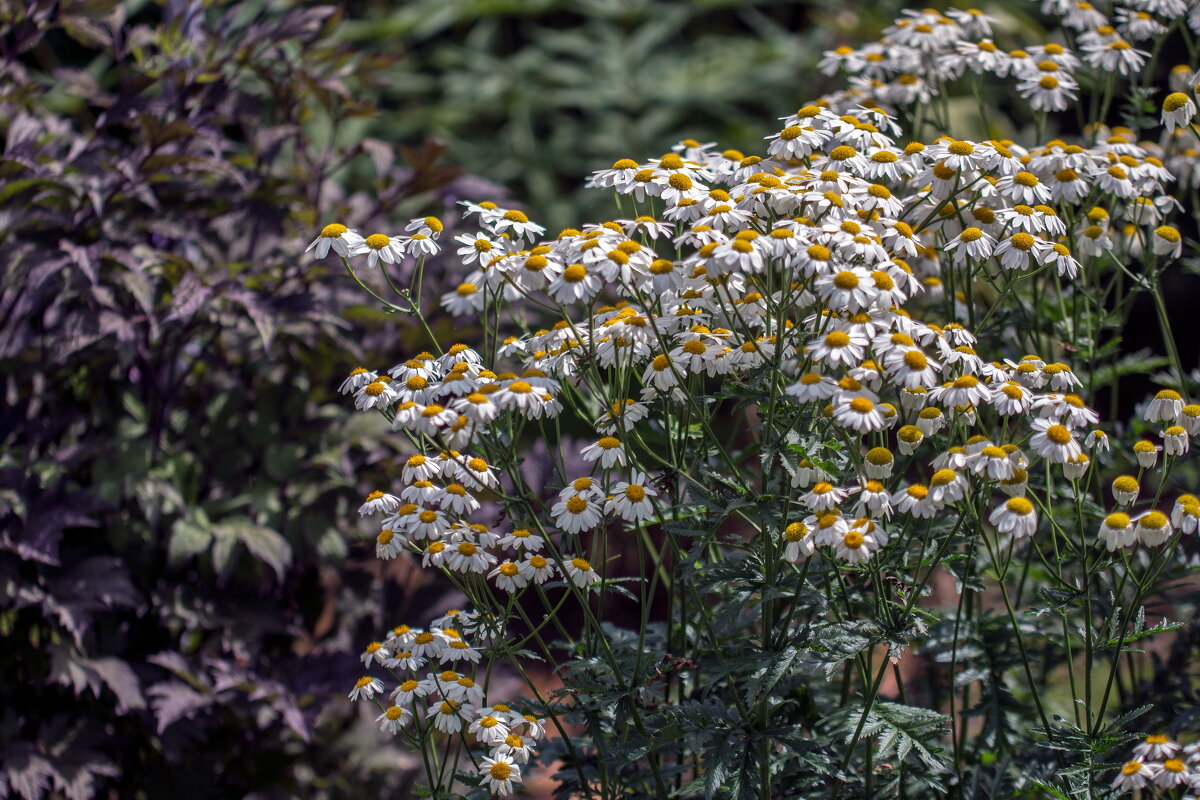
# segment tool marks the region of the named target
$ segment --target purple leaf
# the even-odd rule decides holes
[[[38,800],[51,788],[51,779],[57,774],[47,759],[37,752],[32,744],[18,741],[8,746],[0,754],[0,769],[8,785],[9,790],[25,800]]]
[[[156,716],[158,733],[162,734],[170,725],[181,719],[191,719],[197,711],[212,705],[214,699],[212,695],[201,693],[181,682],[173,681],[158,683],[148,688],[147,693],[152,698],[150,704]]]

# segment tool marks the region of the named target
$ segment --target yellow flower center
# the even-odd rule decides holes
[[[869,450],[865,457],[868,462],[874,465],[879,466],[887,465],[892,463],[894,459],[892,454],[888,449],[881,447],[876,447]]]
[[[858,287],[860,282],[858,276],[854,273],[850,271],[842,271],[836,275],[833,282],[836,287],[843,290],[851,290]]]
[[[1156,511],[1151,511],[1138,520],[1138,526],[1153,530],[1162,530],[1167,524],[1168,520],[1166,516],[1160,512]]]
[[[336,238],[346,233],[348,230],[347,226],[338,223],[334,223],[325,226],[319,235],[324,238]]]
[[[866,398],[860,397],[856,397],[849,402],[850,409],[858,413],[864,414],[874,410],[875,404]]]
[[[1005,505],[1008,511],[1023,516],[1030,515],[1033,511],[1033,504],[1025,498],[1021,497],[1015,497],[1007,501]]]
[[[850,343],[850,336],[846,333],[842,331],[835,331],[830,333],[825,337],[824,342],[827,347],[836,348],[847,347]]]

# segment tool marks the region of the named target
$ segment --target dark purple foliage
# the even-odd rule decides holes
[[[0,16],[0,594],[0,798],[91,797],[361,796],[403,790],[404,775],[345,766],[359,761],[340,737],[351,713],[343,694],[359,675],[360,632],[381,626],[378,572],[369,546],[354,545],[356,505],[370,476],[359,469],[387,457],[388,448],[357,427],[334,390],[355,359],[379,359],[426,347],[417,334],[368,305],[338,265],[315,263],[300,253],[330,212],[366,229],[400,230],[408,216],[445,212],[454,199],[486,189],[437,164],[438,147],[399,151],[375,139],[342,148],[321,124],[374,115],[355,90],[381,80],[386,62],[361,60],[329,36],[339,22],[334,6],[178,3],[148,4],[131,20],[114,0],[5,4]],[[412,601],[390,587],[389,603]]]

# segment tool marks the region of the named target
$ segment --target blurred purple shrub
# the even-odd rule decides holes
[[[402,153],[358,133],[351,148],[339,145],[339,125],[376,113],[354,90],[380,82],[388,61],[360,58],[330,37],[339,22],[335,7],[276,4],[86,2],[0,4],[0,641],[0,797],[328,797],[405,792],[401,757],[369,735],[355,746],[342,703],[325,703],[359,675],[355,650],[384,620],[381,599],[395,612],[411,599],[379,579],[369,547],[359,567],[348,539],[364,483],[357,466],[386,456],[371,429],[347,420],[335,391],[352,358],[396,350],[397,321],[357,303],[361,294],[338,270],[298,255],[320,224],[317,207],[359,226],[388,228],[409,213],[437,213],[479,185],[436,163],[438,147]],[[326,310],[350,308],[349,322]]]

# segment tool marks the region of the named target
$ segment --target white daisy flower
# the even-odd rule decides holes
[[[1169,427],[1162,432],[1162,437],[1164,441],[1164,451],[1167,456],[1178,456],[1186,454],[1189,449],[1189,436],[1186,430],[1181,426],[1176,425]]]
[[[616,466],[626,466],[626,456],[621,442],[618,438],[611,436],[606,436],[594,443],[583,448],[580,452],[585,461],[594,462],[598,460],[602,469],[610,469]]]
[[[359,510],[360,517],[381,512],[385,513],[389,513],[395,510],[400,504],[401,500],[395,496],[377,490],[371,492],[365,499]]]
[[[869,397],[861,396],[845,396],[835,404],[833,413],[836,422],[843,427],[861,434],[882,430],[888,425],[879,407]]]
[[[510,592],[518,591],[528,585],[529,578],[521,572],[520,567],[517,563],[510,561],[500,562],[487,576],[495,580],[497,588],[503,591]]]
[[[516,764],[526,764],[534,753],[532,743],[510,729],[509,735],[500,743],[493,748],[493,756],[509,756]]]
[[[485,715],[473,720],[468,729],[468,733],[475,735],[477,741],[483,745],[492,746],[500,743],[508,736],[509,730],[506,718],[489,715]]]
[[[1179,753],[1181,746],[1164,734],[1153,734],[1148,736],[1134,747],[1132,755],[1134,759],[1145,761],[1161,761],[1175,757]]]
[[[373,268],[377,267],[381,262],[385,264],[395,264],[404,257],[401,239],[377,233],[366,237],[349,252],[353,256],[366,254],[368,258],[368,267]]]
[[[1037,517],[1033,503],[1024,497],[1012,497],[995,509],[989,517],[989,521],[1001,535],[1013,535],[1017,540],[1033,535],[1037,528]]]
[[[506,210],[490,223],[495,233],[500,234],[511,230],[513,236],[519,239],[531,240],[545,233],[544,227],[530,221],[523,212],[516,210]]]
[[[443,294],[440,299],[441,306],[452,316],[461,316],[478,315],[484,308],[484,294],[475,282],[463,281],[454,289]]]
[[[853,565],[869,560],[873,553],[880,545],[873,535],[864,531],[865,526],[855,526],[845,532],[835,544],[836,556],[840,559],[844,560]]]
[[[564,560],[565,568],[568,576],[578,587],[583,588],[602,580],[592,567],[588,561],[578,557],[574,557]]]
[[[904,489],[896,492],[892,496],[892,506],[895,511],[907,514],[919,519],[932,519],[939,509],[939,505],[931,494],[928,488],[924,484],[914,483]]]
[[[324,259],[332,249],[336,255],[347,258],[354,254],[363,241],[363,237],[356,232],[339,223],[332,223],[324,227],[317,238],[306,248],[305,253],[315,250],[314,256],[319,259]]]
[[[1144,763],[1135,759],[1125,763],[1114,780],[1112,786],[1127,791],[1141,789],[1153,781],[1157,773],[1157,765]]]
[[[1178,786],[1189,782],[1190,771],[1185,761],[1179,758],[1169,758],[1162,762],[1153,780],[1156,786],[1167,788]]]
[[[1161,122],[1170,134],[1176,127],[1185,128],[1190,125],[1192,119],[1196,113],[1196,106],[1191,97],[1181,92],[1173,92],[1164,99],[1162,106],[1162,113]]]
[[[574,495],[564,500],[561,500],[552,507],[551,515],[556,526],[567,533],[578,533],[595,528],[600,522],[602,518],[601,506],[591,498],[584,495]]]
[[[437,730],[450,734],[458,733],[463,728],[463,724],[468,718],[473,709],[468,705],[464,705],[454,700],[447,699],[430,707],[427,713],[427,718],[432,721]]]
[[[554,564],[544,557],[535,553],[529,552],[519,566],[526,579],[541,584],[554,577],[556,570]]]
[[[869,515],[890,518],[892,513],[891,496],[881,482],[875,480],[871,480],[862,484],[858,490],[858,496],[853,510],[856,515]]]
[[[637,524],[654,516],[655,512],[651,498],[657,496],[657,491],[652,487],[649,479],[643,473],[635,472],[628,482],[622,480],[611,486],[605,504],[605,510],[610,513],[614,513],[626,521]]]
[[[1043,419],[1034,419],[1031,424],[1033,434],[1030,440],[1030,446],[1042,457],[1053,463],[1063,464],[1073,459],[1082,451],[1071,430],[1060,424]]]
[[[519,784],[523,781],[520,768],[509,755],[496,753],[494,757],[485,757],[481,759],[479,766],[479,773],[484,783],[493,795],[504,796],[512,794],[514,784]]]
[[[1152,240],[1152,248],[1154,253],[1158,255],[1165,255],[1171,258],[1178,258],[1182,251],[1182,238],[1180,232],[1172,226],[1163,225],[1156,228]]]
[[[376,722],[380,724],[380,730],[385,733],[396,734],[413,718],[412,712],[407,709],[397,705],[393,705],[385,710],[381,715],[376,718]]]
[[[401,553],[408,542],[407,537],[388,528],[383,528],[376,538],[376,556],[383,560],[388,560],[396,557]]]
[[[349,694],[349,700],[356,701],[360,699],[371,700],[376,693],[383,691],[384,687],[381,681],[371,676],[364,676],[357,681],[355,686]]]

